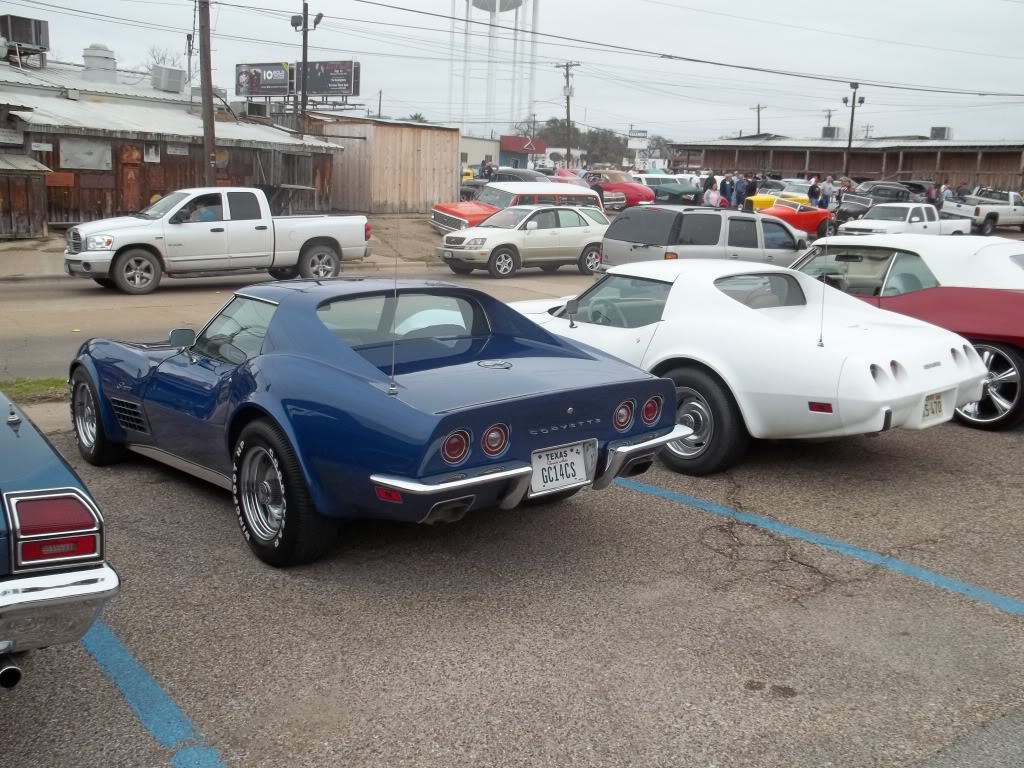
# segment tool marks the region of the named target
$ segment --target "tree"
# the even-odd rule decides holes
[[[406,118],[407,121],[415,122],[420,123],[424,123],[428,122],[426,117],[420,112],[415,112]]]
[[[147,50],[146,60],[141,64],[136,66],[135,70],[151,74],[155,66],[160,66],[172,68],[184,69],[182,56],[167,48],[163,48],[156,46],[152,46]]]
[[[588,152],[588,163],[609,163],[618,165],[627,154],[626,138],[607,129],[591,129],[586,136],[586,145]]]
[[[544,123],[537,131],[539,137],[549,146],[560,147],[564,147],[566,140],[566,122],[564,119],[552,118]],[[583,143],[583,135],[575,121],[572,126],[572,131],[571,140],[574,148],[580,147]]]

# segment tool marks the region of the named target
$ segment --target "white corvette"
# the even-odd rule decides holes
[[[676,381],[678,421],[694,430],[691,437],[669,445],[661,455],[675,469],[690,474],[706,474],[726,469],[742,458],[751,437],[774,439],[827,438],[877,432],[895,428],[924,429],[950,420],[956,408],[979,399],[987,370],[972,346],[962,337],[920,321],[873,307],[801,273],[778,267],[719,260],[682,260],[638,263],[615,268],[576,299],[518,302],[511,306],[555,334],[606,351],[648,371]]]

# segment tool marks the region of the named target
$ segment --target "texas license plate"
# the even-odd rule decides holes
[[[943,417],[942,394],[935,394],[927,395],[924,402],[923,418],[924,422],[930,420]]]
[[[447,250],[443,252],[443,258],[447,260],[454,258],[454,255],[452,251],[447,251]]]
[[[588,482],[583,442],[554,449],[547,449],[533,452],[532,457],[533,475],[531,485],[531,494],[538,494]]]

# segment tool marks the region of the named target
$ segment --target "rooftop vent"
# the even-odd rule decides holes
[[[84,65],[84,76],[86,80],[99,83],[117,83],[116,62],[116,57],[113,51],[105,45],[94,43],[85,49],[83,53]]]
[[[952,140],[953,136],[953,131],[951,127],[931,127],[930,132],[930,138],[933,140]]]
[[[185,85],[187,76],[185,70],[155,65],[152,69],[151,81],[153,89],[171,93],[182,93]]]

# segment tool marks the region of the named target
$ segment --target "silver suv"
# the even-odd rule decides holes
[[[789,266],[806,247],[807,234],[774,217],[732,210],[665,205],[630,208],[619,215],[604,234],[600,271],[624,264],[642,261],[684,258],[706,258],[735,259]]]

